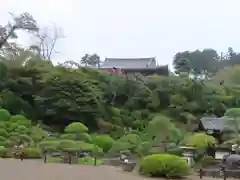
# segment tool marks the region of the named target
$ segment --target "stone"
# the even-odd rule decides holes
[[[123,162],[122,165],[123,170],[128,172],[132,172],[134,169],[136,165],[136,163],[135,162],[131,162],[127,161],[129,162]]]
[[[234,170],[240,170],[240,155],[238,154],[230,154],[232,155],[224,156],[222,161],[221,164],[223,166],[227,169]]]

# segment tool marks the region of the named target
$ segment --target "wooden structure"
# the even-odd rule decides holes
[[[155,74],[168,76],[169,74],[169,70],[167,65],[163,66],[159,66],[154,56],[149,58],[106,58],[105,61],[97,68],[101,69],[120,75],[120,74],[131,73],[140,73],[144,75],[151,75]]]
[[[203,117],[200,119],[200,123],[198,129],[200,131],[204,131],[208,134],[211,135],[217,139],[219,144],[221,144],[223,142],[223,138],[222,137],[223,133],[227,133],[231,131],[231,128],[229,126],[227,121],[231,118],[225,116],[223,117],[219,117],[221,118],[215,117]]]
[[[222,169],[200,169],[199,171],[199,175],[200,179],[203,179],[204,176],[208,177],[221,178],[224,180],[228,180],[226,179],[231,178],[240,179],[240,170],[227,170],[224,168]]]
[[[223,159],[225,155],[226,156],[229,155],[233,152],[232,151],[230,148],[224,147],[216,147],[215,150],[215,154],[214,158],[219,161]]]

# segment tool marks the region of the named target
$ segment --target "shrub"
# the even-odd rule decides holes
[[[137,148],[137,151],[138,155],[142,156],[148,154],[152,147],[152,143],[153,142],[146,141],[142,142]]]
[[[6,157],[7,152],[7,148],[3,147],[5,146],[0,146],[0,157]]]
[[[120,138],[119,141],[123,142],[127,142],[134,145],[138,145],[141,141],[140,137],[136,134],[130,134],[132,133],[125,135]]]
[[[76,134],[71,134],[73,133],[69,134],[64,134],[60,135],[60,138],[63,139],[73,140],[76,139]]]
[[[185,142],[187,145],[195,147],[199,149],[204,149],[208,147],[214,146],[216,143],[216,139],[212,136],[208,135],[204,133],[195,133],[189,136],[185,139]]]
[[[1,122],[0,120],[0,127],[1,129],[5,129],[6,128],[6,124],[8,123],[4,122]]]
[[[92,140],[94,144],[98,145],[99,147],[103,149],[104,152],[106,152],[113,146],[114,142],[115,142],[113,138],[107,135],[94,135],[96,136],[92,136]]]
[[[7,137],[8,137],[8,132],[4,129],[0,129],[0,136]]]
[[[79,158],[78,160],[78,164],[94,165],[93,164],[95,163],[95,159],[93,157],[85,156],[87,157]],[[96,163],[97,165],[101,165],[104,164],[104,160],[100,159],[96,159]]]
[[[179,156],[182,156],[183,152],[183,149],[182,149],[178,147],[174,148],[167,149],[167,153]]]
[[[198,165],[200,165],[202,167],[208,167],[216,164],[216,161],[213,157],[209,156],[206,156],[202,157],[203,158],[199,161]]]
[[[181,157],[175,155],[165,154],[152,154],[154,155],[145,156],[147,157],[143,158],[140,164],[140,172],[146,175],[148,175],[156,177],[168,177],[166,178],[173,177],[182,177],[188,175],[190,169],[186,161]]]
[[[37,148],[25,148],[23,152],[24,152],[24,158],[37,159],[41,158],[41,153],[39,149]]]
[[[78,134],[72,133],[65,133],[67,134],[63,134],[59,137],[62,139],[73,140],[79,140],[89,142],[91,141],[91,138],[89,134],[87,133],[82,133]]]
[[[138,151],[139,150],[137,150],[140,144],[142,144],[142,142],[140,138],[137,134],[133,134],[131,133],[123,136],[119,139],[113,144],[111,149],[108,151],[112,152],[129,151],[134,153]]]
[[[78,141],[76,142],[78,150],[86,151],[91,152],[101,152],[99,153],[103,152],[102,148],[99,147],[99,146],[92,144],[87,143],[82,141]]]
[[[0,146],[2,146],[6,147],[7,145],[7,140],[9,140],[4,137],[0,136]]]
[[[79,122],[75,123],[72,123],[67,126],[64,131],[66,132],[64,133],[74,133],[78,134],[80,133],[84,133],[88,132],[88,128],[83,124]]]
[[[91,140],[91,138],[89,134],[87,133],[80,133],[82,134],[77,134],[77,140],[85,141],[86,142],[90,142]]]
[[[9,112],[5,109],[0,109],[0,121],[8,121],[9,120],[11,116]]]
[[[12,122],[16,122],[21,121],[22,122],[27,121],[26,117],[25,117],[21,115],[13,115],[15,116],[11,116],[10,121]]]
[[[54,151],[55,149],[56,151],[59,144],[59,141],[55,140],[45,140],[41,142],[38,144],[38,146],[41,150],[45,149],[50,151],[53,150]]]
[[[26,126],[22,125],[19,125],[15,130],[15,132],[17,132],[21,134],[25,134],[29,132],[29,130]]]
[[[126,142],[116,141],[113,145],[109,151],[109,152],[114,153],[118,153],[124,151],[131,151],[129,150],[133,148],[133,147],[130,143]]]
[[[20,125],[17,123],[8,123],[7,128],[6,128],[8,132],[12,132]]]
[[[47,156],[47,162],[50,163],[60,163],[61,162],[61,158],[59,157],[53,157],[49,156],[48,158]]]
[[[19,139],[27,143],[31,143],[32,142],[32,138],[30,136],[22,134],[23,135],[19,135]]]
[[[73,140],[60,140],[58,145],[57,146],[58,149],[64,151],[77,151],[78,149],[76,142]]]

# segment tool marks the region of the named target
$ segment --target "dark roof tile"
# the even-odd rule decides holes
[[[124,69],[133,69],[150,68],[154,68],[158,67],[156,62],[155,57],[152,57],[148,58],[106,58],[105,60],[100,67],[101,68],[112,68],[114,67]]]
[[[218,117],[202,117],[200,120],[202,124],[204,129],[207,130],[219,130],[221,131],[229,129],[229,126],[227,121],[228,121],[231,119],[227,117],[216,118]]]

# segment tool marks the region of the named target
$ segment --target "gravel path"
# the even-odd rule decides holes
[[[31,160],[26,160],[22,162],[20,160],[10,159],[0,159],[0,168],[1,176],[0,174],[2,180],[150,180],[150,178],[141,177],[134,173],[123,172],[118,168],[110,166],[99,166],[93,167],[95,166],[78,165],[56,164],[53,163],[45,164],[41,161]],[[195,177],[191,176],[193,177],[189,177],[189,180],[199,180],[199,177]],[[203,180],[218,180],[211,178],[203,178]]]

